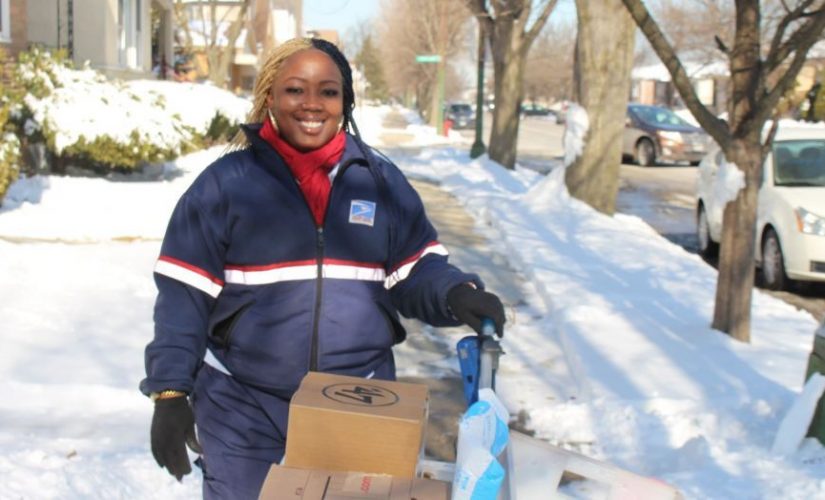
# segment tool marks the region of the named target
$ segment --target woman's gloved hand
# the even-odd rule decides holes
[[[154,457],[160,467],[166,467],[171,475],[181,482],[183,476],[190,473],[192,469],[186,449],[187,444],[195,453],[201,453],[202,451],[195,435],[194,416],[186,395],[179,396],[156,400],[151,427],[151,449]]]
[[[494,294],[476,288],[468,284],[462,284],[451,288],[447,295],[447,303],[450,310],[456,318],[474,329],[478,334],[482,334],[482,320],[487,317],[494,322],[496,335],[503,337],[503,326],[505,322],[504,308],[500,299]]]

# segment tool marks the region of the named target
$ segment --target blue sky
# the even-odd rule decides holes
[[[379,10],[379,0],[304,0],[303,14],[305,27],[319,29],[337,29],[340,35],[344,36],[349,28],[355,26],[360,21],[376,17]],[[575,22],[575,9],[573,0],[560,0],[556,6],[556,10],[551,17],[551,21],[564,20],[568,22]]]
[[[379,0],[304,0],[303,13],[305,27],[320,29],[336,29],[342,37],[349,28],[355,26],[359,21],[371,18],[378,14]]]

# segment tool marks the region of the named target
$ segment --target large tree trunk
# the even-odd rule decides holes
[[[490,146],[488,150],[489,157],[509,169],[514,169],[516,160],[518,133],[520,121],[520,108],[522,100],[522,85],[524,69],[524,57],[520,57],[515,53],[495,61],[495,80],[494,89],[496,97],[491,129]],[[511,52],[519,52],[511,46],[506,48]]]
[[[577,100],[587,112],[590,124],[582,154],[565,172],[565,181],[570,194],[606,214],[613,214],[619,185],[619,169],[621,161],[622,140],[634,52],[635,24],[620,0],[577,0],[578,30],[576,49],[575,91]]]
[[[751,301],[755,273],[753,264],[755,252],[755,226],[757,214],[758,192],[762,170],[762,149],[757,137],[755,141],[734,140],[732,144],[733,156],[739,158],[737,166],[746,174],[746,186],[739,193],[736,199],[728,204],[724,210],[722,236],[719,259],[719,271],[712,328],[729,333],[735,339],[747,342],[750,336]]]
[[[759,3],[753,0],[739,2],[736,15],[736,30],[733,50],[730,57],[732,88],[732,98],[729,104],[730,127],[735,131],[726,153],[726,158],[744,172],[746,184],[735,200],[727,205],[724,211],[714,315],[712,327],[728,333],[734,338],[746,342],[750,340],[751,305],[754,276],[755,225],[757,213],[757,197],[761,177],[763,157],[761,138],[761,128],[748,128],[741,126],[751,119],[760,96],[765,94],[765,80],[758,70],[760,63],[760,14]]]

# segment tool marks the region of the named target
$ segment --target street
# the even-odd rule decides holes
[[[620,191],[617,198],[617,211],[638,216],[647,222],[663,236],[692,253],[697,253],[697,244],[695,229],[695,210],[696,202],[695,189],[697,168],[685,165],[662,165],[654,167],[642,167],[624,162],[620,169]],[[518,164],[546,174],[552,167],[551,160],[560,161],[563,155],[562,137],[565,127],[540,117],[527,117],[520,122],[518,144]],[[798,284],[791,292],[777,292],[761,289],[768,293],[809,312],[820,322],[825,318],[825,284],[804,284]],[[489,137],[492,115],[486,113],[483,121],[485,145],[489,144]],[[463,136],[473,139],[475,135],[474,129],[460,131]],[[708,263],[715,266],[715,262]]]

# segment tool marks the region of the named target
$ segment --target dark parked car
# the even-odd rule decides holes
[[[458,129],[465,128],[471,128],[475,126],[475,113],[473,109],[469,104],[463,103],[451,103],[446,106],[444,116],[444,120],[452,120],[452,128]]]
[[[638,104],[628,105],[623,138],[623,156],[630,157],[641,166],[655,165],[659,161],[675,162],[686,161],[697,166],[707,152],[711,142],[710,136],[700,128],[691,124],[669,109],[664,107]]]
[[[521,105],[521,117],[540,117],[551,121],[555,123],[560,123],[561,121],[558,113],[555,111],[541,105],[525,103]]]

